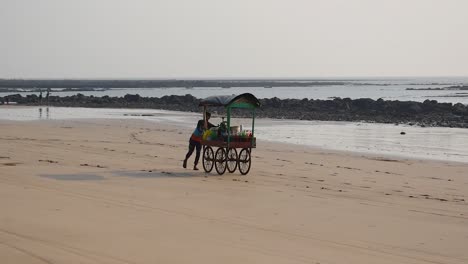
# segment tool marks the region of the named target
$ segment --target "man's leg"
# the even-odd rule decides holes
[[[199,142],[195,142],[196,150],[196,155],[194,165],[194,170],[198,170],[197,165],[199,161],[201,150],[201,143]]]
[[[195,145],[191,139],[189,142],[189,149],[186,155],[185,159],[183,163],[183,167],[186,168],[188,158],[191,156],[195,148]]]

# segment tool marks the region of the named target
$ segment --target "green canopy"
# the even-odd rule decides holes
[[[258,99],[253,95],[249,93],[245,93],[238,95],[231,95],[213,96],[205,98],[200,101],[199,106],[223,106],[229,108],[251,108],[251,109],[259,107],[260,103]]]

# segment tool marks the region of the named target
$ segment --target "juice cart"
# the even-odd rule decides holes
[[[210,173],[214,166],[218,174],[223,175],[227,169],[231,173],[235,172],[237,168],[242,175],[246,174],[250,171],[251,163],[251,156],[252,148],[256,148],[256,139],[254,135],[255,115],[255,109],[260,106],[259,100],[253,95],[248,93],[238,95],[222,96],[213,96],[203,99],[199,104],[203,109],[203,118],[205,121],[205,127],[207,127],[206,122],[206,113],[208,107],[224,107],[227,117],[218,127],[211,130],[206,130],[204,134],[201,143],[203,150],[202,162],[205,172]],[[244,109],[251,112],[252,116],[252,125],[251,130],[242,130],[240,126],[231,127],[231,109]]]

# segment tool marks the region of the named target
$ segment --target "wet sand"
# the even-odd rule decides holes
[[[0,259],[6,263],[468,263],[468,223],[468,164],[417,160],[335,152],[292,145],[258,141],[258,148],[253,151],[252,169],[248,175],[206,173],[188,169],[181,167],[191,129],[136,120],[50,120],[46,121],[0,121]]]

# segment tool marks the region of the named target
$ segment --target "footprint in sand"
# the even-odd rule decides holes
[[[104,148],[104,150],[109,151],[116,151],[114,149]]]
[[[324,165],[323,164],[319,164],[310,162],[305,162],[305,164],[310,165],[319,166],[323,167]]]
[[[393,159],[383,158],[377,157],[379,158],[372,158],[370,159],[378,161],[391,162],[401,162],[403,161]]]
[[[362,169],[349,167],[343,166],[337,166],[335,167],[344,169],[353,170],[360,170]]]
[[[53,163],[51,164],[56,163],[54,164],[58,163],[58,161],[48,160],[37,160],[40,162]]]
[[[80,164],[80,166],[86,167],[90,167],[103,168],[107,168],[107,167],[99,165],[100,164],[96,165],[92,165],[85,163],[84,164]]]
[[[14,166],[22,164],[23,163],[17,162],[11,162],[7,163],[1,163],[1,165],[6,166]]]
[[[347,192],[345,191],[344,191],[341,189],[336,190],[335,188],[335,190],[327,188],[328,187],[321,187],[321,190],[327,190],[339,192]]]

